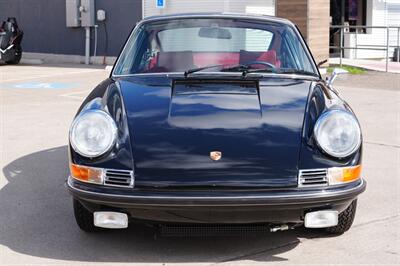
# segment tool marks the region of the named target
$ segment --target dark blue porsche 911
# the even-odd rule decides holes
[[[295,26],[287,20],[273,17],[225,14],[183,14],[148,18],[137,24],[127,41],[109,77],[95,88],[83,103],[71,126],[69,140],[70,175],[67,181],[68,188],[74,199],[74,210],[77,223],[82,230],[91,232],[106,228],[126,228],[130,222],[141,222],[153,225],[193,226],[198,225],[266,225],[271,232],[302,226],[309,228],[324,228],[331,233],[341,234],[351,227],[356,212],[357,196],[365,190],[366,184],[361,175],[362,136],[358,121],[351,109],[332,87],[331,80],[323,80],[306,44]]]

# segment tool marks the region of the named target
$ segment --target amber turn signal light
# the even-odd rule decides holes
[[[357,166],[345,167],[339,167],[329,168],[328,171],[329,185],[332,185],[344,183],[355,181],[359,179],[361,175],[361,165],[355,165]]]
[[[70,163],[70,167],[71,177],[72,177],[77,180],[84,182],[100,184],[104,183],[103,182],[103,173],[102,169],[78,165]]]

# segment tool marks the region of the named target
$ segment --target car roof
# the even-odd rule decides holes
[[[172,14],[164,15],[150,16],[143,19],[142,22],[154,21],[161,20],[178,19],[197,18],[239,18],[256,20],[260,20],[270,22],[280,23],[290,25],[294,25],[291,21],[286,19],[273,16],[259,14],[243,13],[226,13],[228,12],[220,13],[204,13],[200,12],[198,13],[186,13]]]

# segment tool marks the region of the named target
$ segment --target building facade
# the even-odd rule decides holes
[[[395,28],[400,26],[400,0],[346,0],[345,4],[343,20],[343,24],[346,24],[354,26],[368,26],[381,27],[379,28],[364,28],[346,30],[343,37],[344,38],[343,43],[345,47],[374,48],[386,49],[386,45],[388,42],[390,47],[389,52],[389,56],[393,55],[394,46],[400,46],[400,28]],[[386,58],[386,51],[382,50],[353,50],[345,50],[344,57],[354,59],[363,59],[368,58],[373,59]],[[339,41],[339,32],[336,32],[336,36],[332,36],[331,40],[335,37],[337,45]],[[387,39],[387,29],[389,32],[389,39]],[[386,29],[387,26],[394,28]],[[335,0],[339,2],[344,0]]]
[[[20,27],[24,32],[24,38],[22,44],[25,52],[73,55],[85,55],[85,31],[82,27],[72,28],[66,26],[66,2],[71,0],[0,0],[0,20],[4,20],[8,17],[16,17]],[[97,55],[117,56],[120,50],[131,30],[142,17],[142,0],[95,0],[95,6],[96,10],[101,9],[106,11],[106,19],[104,22],[96,21],[98,34]],[[91,56],[94,52],[95,38],[94,27],[91,27]]]
[[[200,12],[219,12],[252,13],[263,14],[287,18],[293,21],[298,27],[311,48],[317,62],[329,58],[329,16],[330,0],[218,0],[165,0],[161,1],[153,0],[94,0],[95,10],[104,10],[107,18],[103,21],[95,20],[96,27],[90,27],[90,55],[93,56],[95,51],[97,56],[117,56],[130,31],[138,21],[147,16],[177,13]],[[67,27],[66,6],[71,3],[88,2],[84,0],[39,0],[35,1],[17,0],[0,0],[0,19],[5,19],[12,16],[16,17],[25,34],[23,42],[24,52],[76,55],[85,55],[85,30],[81,27]],[[157,3],[162,3],[163,7],[157,7]]]
[[[222,12],[245,13],[251,13],[277,16],[289,19],[295,23],[299,28],[310,47],[317,63],[329,57],[329,0],[249,0],[245,1],[241,0],[222,0],[218,1],[206,0],[167,0],[166,4],[164,8],[157,8],[155,0],[143,0],[143,17],[149,16],[176,13],[199,12]]]

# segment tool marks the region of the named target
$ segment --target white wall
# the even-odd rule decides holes
[[[367,0],[367,26],[400,26],[400,0]],[[369,29],[366,34],[357,34],[357,47],[367,47],[364,45],[379,45],[386,46],[386,29]],[[347,50],[344,57],[353,58],[386,58],[386,51],[359,50]],[[389,32],[389,45],[397,45],[397,39],[398,33],[396,29],[391,29]],[[345,44],[355,46],[356,44],[356,39],[355,34],[345,34]],[[389,56],[393,56],[393,47],[389,51]]]
[[[166,4],[165,8],[156,8],[156,0],[143,0],[143,17],[158,15],[177,13],[209,12],[215,12],[254,13],[270,15],[275,15],[275,0],[164,0]]]

